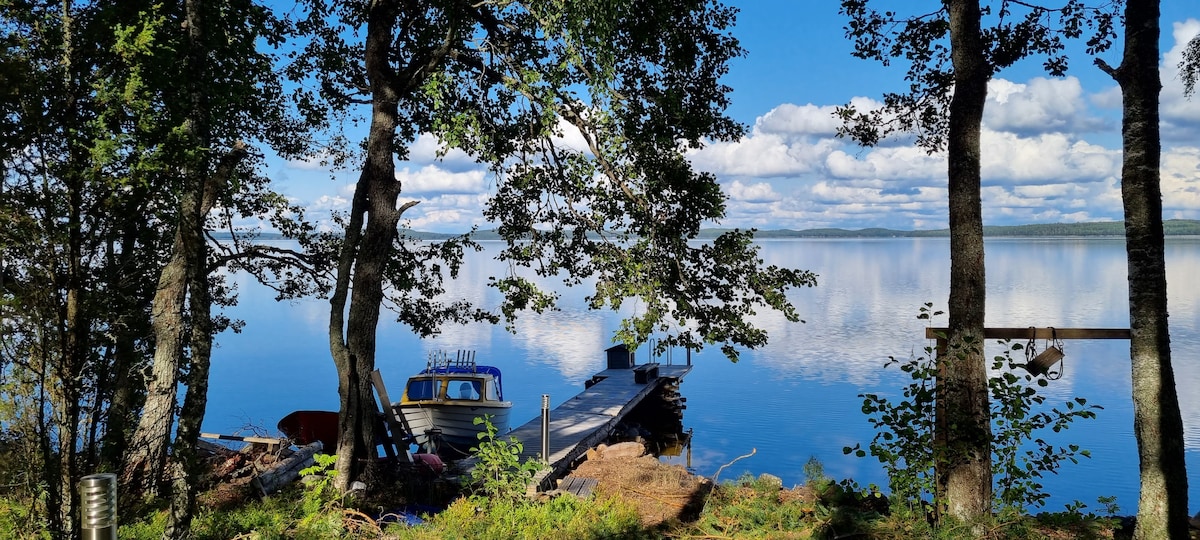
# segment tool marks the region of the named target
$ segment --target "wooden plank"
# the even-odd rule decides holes
[[[1131,335],[1129,328],[1063,328],[1037,327],[1033,329],[1033,339],[1043,340],[1056,338],[1061,339],[1130,339]],[[1031,338],[1031,328],[1010,327],[984,328],[984,339],[1009,339],[1018,340]],[[949,328],[926,328],[925,338],[930,339],[938,339],[948,333]]]
[[[581,498],[585,498],[591,495],[593,491],[598,484],[598,480],[593,478],[585,478],[568,475],[559,482],[559,489],[564,492],[573,494]]]
[[[270,446],[289,445],[288,439],[275,438],[251,436],[241,436],[207,433],[202,433],[198,436],[205,439],[225,440],[245,442],[250,443],[265,444]]]
[[[411,463],[408,452],[408,439],[411,435],[410,431],[395,411],[389,398],[379,369],[375,369],[371,375],[372,384],[381,402],[381,406],[396,452],[397,456],[402,462]]]

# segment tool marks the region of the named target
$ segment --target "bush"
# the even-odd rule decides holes
[[[490,497],[512,499],[524,496],[528,486],[534,477],[544,466],[536,460],[519,461],[523,446],[514,436],[506,441],[497,437],[497,429],[490,421],[488,416],[474,418],[474,424],[485,424],[485,431],[478,434],[479,444],[470,450],[477,461],[467,480],[469,487],[474,487],[478,493]]]
[[[1015,360],[1012,352],[1028,350],[1018,342],[1002,341],[1004,352],[993,359],[989,388],[991,406],[994,489],[994,507],[999,511],[1024,512],[1026,508],[1043,506],[1048,495],[1040,482],[1046,473],[1055,473],[1066,461],[1077,462],[1079,457],[1090,457],[1090,453],[1076,445],[1055,446],[1041,436],[1047,428],[1054,432],[1065,430],[1077,419],[1094,418],[1099,406],[1088,404],[1085,398],[1076,398],[1060,407],[1044,407],[1046,398],[1036,390],[1047,385],[1046,379],[1016,370],[1024,365]],[[935,476],[934,434],[935,404],[940,391],[937,377],[938,365],[933,347],[927,345],[924,356],[913,355],[905,360],[889,359],[885,367],[896,366],[912,379],[902,391],[902,399],[895,401],[876,393],[859,394],[864,399],[862,409],[876,433],[867,450],[857,444],[842,451],[864,457],[869,453],[884,465],[894,502],[913,513],[933,501]],[[925,304],[917,318],[928,320],[942,312],[932,311],[932,304]],[[958,357],[956,351],[947,351],[947,362]]]

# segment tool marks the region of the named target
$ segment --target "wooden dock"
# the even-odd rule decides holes
[[[629,369],[607,369],[593,376],[594,384],[550,411],[548,468],[537,477],[531,489],[545,490],[554,488],[556,480],[562,477],[588,449],[601,443],[610,436],[618,423],[645,398],[670,381],[680,381],[691,369],[691,365],[666,365],[658,364],[657,376],[642,383],[637,382],[635,375],[644,365]],[[542,448],[541,415],[510,432],[523,446],[522,461],[538,458]]]

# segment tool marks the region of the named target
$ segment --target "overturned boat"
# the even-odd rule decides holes
[[[484,422],[476,423],[476,418],[487,416],[499,435],[509,432],[509,414],[513,403],[503,399],[501,372],[497,367],[476,364],[474,351],[458,351],[452,355],[442,352],[431,354],[426,369],[408,379],[401,401],[392,404],[394,411],[401,416],[417,443],[428,452],[452,456],[466,456],[479,442],[478,434],[487,431]]]

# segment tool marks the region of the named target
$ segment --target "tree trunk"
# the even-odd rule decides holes
[[[207,272],[202,264],[197,267],[190,284],[189,306],[193,321],[191,332],[191,362],[185,378],[186,392],[180,415],[172,456],[175,466],[171,486],[171,504],[164,536],[168,538],[183,538],[187,536],[196,505],[196,493],[193,486],[200,473],[200,465],[196,447],[206,407],[209,372],[213,337],[213,326],[211,316],[211,296]],[[207,244],[202,242],[196,255],[199,261],[207,260]]]
[[[192,158],[181,168],[182,190],[172,257],[161,273],[152,309],[152,322],[155,338],[155,350],[152,373],[142,414],[129,446],[130,455],[125,464],[123,483],[134,493],[157,494],[162,481],[177,402],[177,390],[184,358],[184,345],[187,330],[184,319],[185,305],[190,280],[197,275],[196,269],[206,261],[195,259],[201,249],[196,244],[203,243],[204,195],[208,175],[206,153],[210,143],[207,126],[207,103],[202,82],[208,80],[203,39],[203,0],[184,0],[188,49],[185,65],[188,83],[189,114],[184,126],[188,141],[196,150],[197,157]]]
[[[983,351],[983,334],[985,310],[985,269],[981,198],[980,131],[989,76],[980,26],[981,16],[978,0],[950,0],[948,4],[955,87],[950,109],[948,140],[948,169],[951,278],[949,301],[949,354],[939,358],[944,421],[940,420],[937,477],[939,496],[948,514],[964,521],[971,521],[990,514],[992,485],[991,466],[991,434],[986,366]]]
[[[134,331],[127,324],[116,330],[109,376],[97,381],[98,403],[101,396],[108,398],[108,406],[104,419],[104,431],[101,442],[99,465],[103,470],[119,470],[121,457],[124,453],[129,435],[129,426],[133,424],[132,413],[134,409],[135,393],[134,383],[131,373],[136,363],[137,356]],[[135,226],[131,222],[123,232],[121,240],[121,264],[110,265],[112,274],[109,278],[111,290],[121,291],[119,268],[131,268],[135,252],[136,236]],[[141,316],[135,313],[129,313],[130,319]],[[136,294],[125,290],[123,294]]]
[[[179,380],[179,372],[183,359],[183,346],[185,330],[183,313],[189,273],[188,269],[191,264],[187,236],[189,230],[195,227],[199,202],[195,187],[188,188],[181,200],[179,218],[171,258],[161,271],[152,309],[152,324],[155,340],[154,358],[144,406],[137,426],[129,442],[121,483],[128,495],[156,495],[164,470],[176,405],[176,390]]]
[[[60,357],[53,375],[58,388],[51,392],[57,427],[58,480],[46,487],[60,493],[51,500],[57,500],[57,516],[51,515],[57,528],[51,534],[66,538],[74,535],[77,524],[74,517],[80,497],[74,488],[75,480],[80,477],[77,463],[83,380],[83,368],[88,357],[90,324],[85,306],[87,276],[83,259],[83,223],[85,178],[84,173],[89,156],[87,143],[78,139],[78,134],[72,131],[67,144],[68,160],[64,176],[67,193],[67,254],[65,284],[65,302],[62,307],[59,351]],[[62,62],[64,85],[67,90],[66,109],[68,117],[79,114],[80,100],[85,91],[74,70],[78,69],[74,37],[76,32],[72,1],[63,2],[63,41],[64,54]]]
[[[67,174],[69,183],[67,284],[62,352],[56,375],[58,386],[55,395],[58,431],[57,438],[60,469],[59,487],[61,496],[57,522],[62,532],[69,536],[75,527],[75,513],[80,498],[73,485],[80,476],[77,464],[83,380],[83,369],[89,352],[88,335],[90,328],[83,305],[85,281],[82,259],[82,242],[81,217],[83,180],[75,171]],[[84,163],[81,156],[72,160],[78,163]],[[79,149],[73,148],[72,155]]]
[[[1188,494],[1183,426],[1170,354],[1160,172],[1159,98],[1161,87],[1159,69],[1160,5],[1158,0],[1126,3],[1125,49],[1121,65],[1115,71],[1101,61],[1096,62],[1119,82],[1123,98],[1123,142],[1122,197],[1124,206],[1130,301],[1132,395],[1134,407],[1134,432],[1138,444],[1141,486],[1134,539],[1189,538]]]
[[[391,255],[401,211],[396,205],[400,189],[394,170],[394,141],[398,110],[398,97],[388,56],[394,30],[396,7],[389,1],[373,2],[369,7],[365,58],[372,94],[372,118],[368,139],[366,161],[356,187],[351,220],[343,247],[335,293],[331,300],[330,336],[331,352],[338,371],[340,404],[337,473],[337,487],[344,492],[376,456],[375,425],[376,410],[370,379],[374,366],[376,335],[382,297],[383,266]],[[350,292],[348,316],[342,326],[351,266],[353,270],[353,287]],[[364,212],[367,221],[362,229]]]
[[[196,494],[193,486],[200,472],[200,464],[197,454],[197,443],[206,408],[211,356],[214,334],[211,312],[212,300],[209,278],[207,242],[197,241],[193,256],[197,262],[190,277],[189,310],[192,320],[190,347],[191,352],[190,365],[185,377],[186,392],[180,415],[173,451],[174,466],[171,484],[171,503],[165,534],[168,538],[186,538],[196,507]],[[202,220],[215,205],[218,194],[224,192],[237,166],[249,153],[239,142],[220,162],[213,176],[206,180],[200,212]]]

